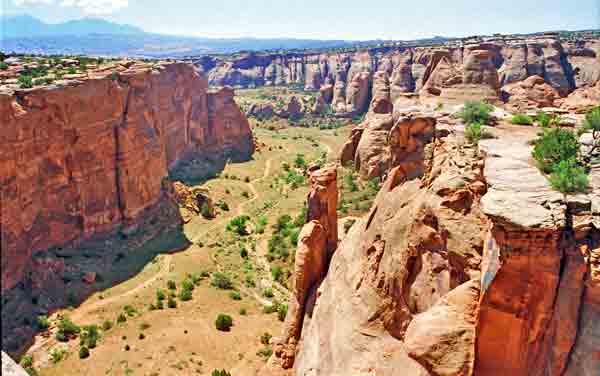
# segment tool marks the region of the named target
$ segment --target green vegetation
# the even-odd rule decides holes
[[[80,338],[80,345],[91,349],[96,347],[97,343],[100,337],[100,334],[97,325],[89,325],[82,327]]]
[[[222,331],[230,331],[230,329],[233,324],[233,320],[231,316],[222,313],[218,315],[216,320],[215,321],[215,326],[217,330]]]
[[[58,330],[55,335],[56,339],[61,342],[67,342],[71,338],[75,336],[81,332],[81,328],[72,322],[68,316],[64,316],[58,323]]]
[[[269,344],[272,337],[272,336],[270,333],[266,332],[261,335],[260,340],[261,344],[267,345]]]
[[[536,140],[534,145],[533,156],[541,170],[546,173],[551,173],[555,165],[562,161],[572,159],[577,157],[579,146],[576,134],[569,130],[561,128],[552,128],[550,129],[544,129],[541,137]]]
[[[233,283],[231,279],[227,274],[220,272],[217,272],[213,273],[212,278],[211,285],[219,289],[221,289],[228,290],[233,289]]]
[[[131,317],[135,316],[137,312],[135,308],[130,305],[125,305],[123,309],[126,314],[130,317]]]
[[[271,274],[274,280],[281,283],[283,279],[283,270],[280,266],[276,265],[275,265],[271,267]]]
[[[183,301],[188,301],[192,300],[192,291],[190,290],[182,289],[179,295],[180,300]]]
[[[177,308],[177,303],[175,299],[171,296],[169,296],[167,304],[168,308],[173,308],[171,309]]]
[[[33,359],[31,355],[24,355],[21,359],[19,363],[23,368],[29,368],[33,366]]]
[[[105,320],[102,325],[102,329],[103,331],[107,331],[111,329],[113,326],[113,322],[109,320]]]
[[[571,158],[572,159],[563,160],[554,166],[553,170],[549,178],[550,183],[554,189],[564,193],[575,192],[584,192],[587,188],[589,183],[585,169],[579,165],[575,159]]]
[[[467,125],[476,123],[482,125],[488,124],[491,118],[491,113],[493,110],[493,106],[489,104],[483,102],[475,101],[466,102],[462,111],[457,114]]]
[[[0,70],[8,70],[9,66],[4,62],[0,62]]]
[[[246,215],[242,215],[234,218],[229,222],[226,228],[228,231],[233,232],[241,236],[243,236],[248,235],[247,228],[247,224],[250,220],[250,217]]]
[[[480,123],[473,123],[467,125],[465,129],[465,138],[471,143],[477,145],[481,139],[486,139],[495,137],[490,132],[486,131]]]
[[[122,313],[120,313],[117,318],[117,323],[120,324],[126,322],[127,320],[126,316]]]
[[[523,114],[516,114],[512,117],[511,121],[513,124],[524,125],[533,125],[534,120],[531,116]]]
[[[587,113],[583,125],[582,132],[591,132],[592,136],[592,143],[584,158],[588,163],[596,151],[600,146],[600,105]]]
[[[37,319],[37,326],[39,330],[45,330],[49,328],[50,324],[50,322],[47,316],[45,315],[39,315]]]
[[[272,355],[273,351],[270,347],[265,347],[257,351],[257,355],[265,358],[266,359],[267,359]]]
[[[176,290],[176,285],[175,281],[171,280],[168,280],[167,283],[167,288],[170,290]]]
[[[245,308],[240,308],[239,313],[239,314],[243,316],[247,315],[247,309]]]
[[[17,80],[20,88],[27,89],[27,88],[31,88],[34,86],[32,77],[27,75],[20,75]]]
[[[209,206],[207,202],[204,202],[201,207],[201,214],[204,218],[209,219],[213,218],[213,216]]]
[[[212,371],[211,376],[231,376],[231,373],[230,373],[223,369],[221,370],[216,369]]]
[[[294,166],[297,168],[305,168],[307,165],[304,155],[299,153],[299,154],[296,155],[294,162]]]
[[[263,296],[267,298],[272,298],[274,297],[274,293],[272,288],[265,288],[262,293],[263,293]]]
[[[241,296],[240,292],[236,291],[232,291],[230,294],[230,297],[234,300],[238,300],[236,301],[242,300],[242,296]]]
[[[68,356],[68,353],[66,349],[55,349],[57,348],[50,350],[50,358],[53,364],[57,364]]]
[[[82,346],[79,351],[79,358],[82,359],[88,358],[90,355],[89,349],[85,346]]]
[[[157,294],[157,301],[164,301],[166,297],[164,291],[160,289],[157,289],[156,296]]]
[[[278,319],[283,322],[283,320],[284,322],[288,311],[288,305],[286,304],[281,304],[277,306]]]
[[[553,115],[549,115],[542,111],[537,114],[536,118],[539,126],[543,128],[547,128],[552,126],[557,125],[558,121],[557,117]]]

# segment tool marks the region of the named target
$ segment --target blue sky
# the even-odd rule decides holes
[[[332,39],[409,39],[436,36],[464,36],[478,34],[529,32],[562,29],[579,29],[600,28],[600,0],[507,0],[495,1],[473,0],[379,0],[373,1],[357,0],[172,0],[1,0],[0,14],[28,13],[47,22],[57,22],[88,16],[101,17],[113,21],[138,26],[147,31],[162,33],[214,37],[282,37]]]

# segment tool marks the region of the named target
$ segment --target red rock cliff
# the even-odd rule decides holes
[[[232,100],[233,94],[228,88],[212,94],[207,92],[207,80],[190,65],[177,63],[154,67],[135,64],[115,75],[98,74],[84,81],[63,82],[53,86],[0,94],[0,173],[2,257],[2,292],[19,282],[32,254],[73,240],[86,238],[122,225],[131,225],[141,215],[159,202],[163,194],[163,180],[179,161],[195,155],[206,154],[247,158],[253,151],[252,135],[248,122]]]

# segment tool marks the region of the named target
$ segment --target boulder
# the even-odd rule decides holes
[[[554,107],[556,100],[560,98],[558,91],[544,81],[543,77],[535,75],[530,77],[523,81],[516,82],[503,87],[503,92],[509,108],[515,111],[523,112],[530,110],[539,109],[545,107]]]

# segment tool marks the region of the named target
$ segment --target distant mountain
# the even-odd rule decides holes
[[[21,38],[44,37],[67,35],[84,36],[82,35],[101,34],[136,35],[144,34],[143,30],[134,26],[118,24],[101,19],[89,18],[74,20],[56,24],[49,24],[42,21],[29,15],[19,15],[17,16],[0,16],[0,37],[8,39],[11,38]]]

